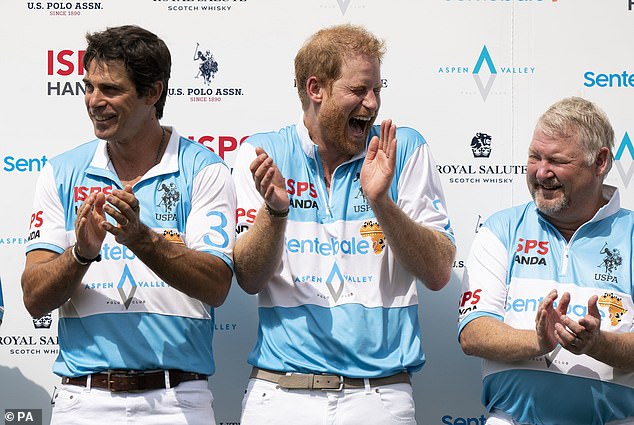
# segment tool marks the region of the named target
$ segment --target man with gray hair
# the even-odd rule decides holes
[[[634,352],[633,253],[634,213],[620,207],[619,191],[603,182],[611,167],[614,133],[605,113],[589,101],[573,96],[555,103],[538,120],[528,152],[527,184],[534,201],[493,214],[485,223],[474,240],[464,273],[462,294],[459,305],[459,340],[465,354],[483,357],[483,403],[490,413],[487,424],[548,424],[565,425],[634,424]]]

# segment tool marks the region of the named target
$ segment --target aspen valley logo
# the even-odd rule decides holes
[[[614,166],[623,184],[624,188],[628,188],[634,174],[634,146],[630,136],[627,131],[626,131],[618,147],[614,156]]]
[[[536,66],[527,65],[505,64],[497,67],[486,45],[485,44],[476,59],[475,64],[471,67],[467,65],[456,65],[454,64],[438,66],[437,70],[438,74],[448,75],[465,74],[471,74],[477,89],[480,95],[485,102],[491,93],[497,78],[520,77],[526,77],[535,74],[536,70]]]

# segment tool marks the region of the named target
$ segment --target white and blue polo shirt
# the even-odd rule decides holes
[[[285,179],[290,202],[290,210],[284,238],[284,250],[278,270],[259,295],[259,321],[258,340],[249,357],[249,363],[260,368],[279,371],[307,373],[330,373],[353,377],[382,377],[405,371],[412,372],[422,368],[424,361],[418,317],[418,299],[415,277],[398,262],[363,194],[359,179],[365,152],[342,164],[334,171],[330,188],[326,188],[317,146],[310,139],[302,121],[276,132],[255,134],[243,143],[234,165],[234,178],[238,194],[237,232],[241,233],[251,226],[264,200],[255,189],[249,165],[255,157],[255,148],[260,145],[275,162]],[[418,132],[409,128],[399,128],[395,176],[390,191],[391,197],[406,214],[417,222],[444,234],[453,241],[440,181],[426,142]],[[372,127],[370,138],[379,134],[379,125]]]
[[[460,303],[460,331],[471,321],[482,316],[494,317],[518,329],[535,329],[535,319],[539,302],[554,288],[560,295],[567,291],[572,295],[567,315],[576,321],[587,315],[588,298],[597,294],[601,319],[601,331],[625,333],[634,331],[633,275],[634,212],[621,208],[617,188],[604,186],[604,197],[609,200],[590,221],[582,225],[568,242],[538,211],[533,202],[501,211],[490,217],[482,227],[474,240],[463,277],[463,291]],[[596,425],[634,416],[634,373],[615,369],[586,355],[576,355],[558,346],[551,353],[528,360],[511,363],[483,360],[483,403],[489,411],[499,409],[511,415],[520,423],[570,425]]]
[[[175,289],[156,275],[125,246],[117,243],[112,235],[107,233],[101,251],[102,260],[91,264],[81,283],[68,301],[59,307],[59,335],[60,353],[54,365],[54,373],[64,376],[78,376],[110,369],[147,370],[162,369],[179,369],[211,375],[214,371],[212,344],[215,312],[210,306]],[[219,257],[231,268],[235,217],[235,189],[228,168],[219,157],[203,146],[182,137],[173,131],[161,162],[148,171],[132,188],[140,204],[141,221],[171,241]],[[26,250],[45,249],[61,254],[75,242],[75,228],[76,210],[91,192],[100,191],[108,193],[114,189],[122,189],[120,181],[109,164],[105,140],[94,140],[51,159],[42,170],[37,185],[29,239]]]

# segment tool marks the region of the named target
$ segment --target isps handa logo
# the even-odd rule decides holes
[[[180,86],[176,86],[168,89],[168,96],[179,97],[184,97],[193,103],[217,103],[229,97],[238,97],[244,95],[242,88],[233,85],[227,86],[225,82],[228,80],[226,68],[219,58],[209,46],[202,46],[197,42],[193,52],[193,57],[189,67],[192,76],[190,81],[186,87]]]
[[[525,77],[534,75],[537,67],[523,64],[518,66],[514,64],[500,66],[496,66],[492,56],[486,44],[485,43],[476,59],[473,66],[458,64],[440,65],[437,69],[438,74],[449,75],[453,76],[458,74],[462,75],[471,74],[478,92],[485,102],[492,92],[495,82],[499,75],[503,77]],[[505,94],[504,90],[499,90],[495,93],[501,94]],[[460,90],[466,93],[471,92],[468,90]]]
[[[516,251],[515,262],[522,265],[529,265],[546,266],[547,264],[545,257],[549,250],[548,245],[548,241],[541,241],[533,239],[529,239],[519,238]]]

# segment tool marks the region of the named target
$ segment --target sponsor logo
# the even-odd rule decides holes
[[[18,157],[11,155],[7,155],[2,159],[3,171],[9,173],[18,172],[16,173],[33,172],[40,172],[49,159],[44,155],[40,157]]]
[[[168,12],[186,13],[190,12],[197,13],[207,13],[230,12],[246,4],[248,0],[196,0],[196,4],[193,0],[153,0],[153,4],[164,6]]]
[[[239,147],[249,136],[245,136],[239,139],[231,136],[220,136],[216,137],[208,135],[205,135],[200,137],[188,136],[188,139],[195,141],[203,145],[226,161],[226,157],[227,153],[232,153],[237,151]]]
[[[525,175],[528,167],[524,164],[482,164],[481,161],[489,159],[492,153],[492,141],[493,137],[486,133],[482,132],[478,132],[471,139],[469,146],[474,158],[481,163],[445,164],[436,164],[437,170],[441,176],[446,176],[449,183],[454,184],[511,184],[516,175]]]
[[[7,348],[10,355],[32,355],[53,354],[55,355],[59,353],[58,338],[57,336],[43,335],[0,335],[0,349]]]
[[[327,10],[332,10],[340,14],[344,17],[349,10],[362,10],[366,8],[366,1],[360,0],[328,0],[320,2],[320,8]]]
[[[492,149],[491,147],[492,137],[485,133],[476,133],[471,142],[471,148],[474,158],[489,158]]]
[[[583,85],[590,88],[594,87],[603,88],[620,88],[627,87],[631,88],[634,87],[634,74],[625,70],[619,73],[605,73],[590,71],[586,71],[583,75],[584,81]]]
[[[99,11],[104,9],[103,2],[84,1],[80,2],[75,1],[73,2],[36,2],[28,1],[26,5],[27,10],[33,11],[44,12],[49,16],[58,17],[68,17],[81,16],[82,12],[91,11]]]
[[[35,329],[50,329],[52,324],[52,315],[51,313],[47,313],[47,314],[39,318],[35,319],[33,319],[33,324]]]
[[[500,74],[503,77],[520,77],[534,74],[537,68],[531,65],[515,66],[502,66],[496,67],[491,55],[487,46],[484,45],[478,56],[473,67],[466,65],[440,65],[437,69],[439,74],[447,75],[464,74],[471,74],[473,78],[479,93],[483,101],[486,101],[488,97],[491,93],[496,79]],[[498,94],[506,94],[502,92]]]
[[[383,232],[378,222],[370,221],[364,222],[359,231],[363,238],[368,238],[372,241],[372,245],[374,253],[378,255],[382,253],[385,247],[385,237]]]
[[[184,242],[180,234],[177,230],[167,229],[163,231],[163,235],[167,241],[174,243],[184,245]]]
[[[634,146],[628,132],[626,131],[620,144],[618,147],[614,157],[614,165],[625,188],[627,188],[634,174]],[[630,162],[626,170],[625,162]],[[625,152],[627,154],[624,159]]]
[[[634,10],[634,0],[628,0],[628,10],[630,11]]]
[[[477,305],[481,298],[480,293],[481,295],[482,289],[479,288],[473,291],[465,291],[462,295],[459,302],[459,316],[461,317],[473,311],[477,310]]]
[[[328,294],[317,294],[317,296],[323,299],[331,299],[335,302],[341,299],[355,295],[351,290],[345,291],[345,285],[360,285],[372,283],[374,276],[370,275],[342,273],[337,263],[335,261],[331,270],[326,278],[320,275],[313,275],[311,274],[294,277],[293,281],[295,285],[325,285],[328,290]]]
[[[85,50],[64,49],[59,50],[47,50],[47,76],[49,79],[46,83],[46,96],[81,96],[85,95],[85,86],[81,78],[84,74],[84,70],[82,62]],[[52,77],[58,78],[54,80],[50,79]]]
[[[177,216],[174,210],[180,199],[180,193],[177,189],[176,185],[172,182],[168,183],[162,182],[157,190],[159,192],[163,192],[160,197],[160,201],[157,207],[163,207],[165,213],[155,213],[155,218],[159,221],[173,221],[177,219]]]
[[[23,245],[27,243],[28,239],[23,237],[7,236],[3,236],[5,237],[0,237],[0,246],[7,245]]]
[[[110,186],[93,186],[89,187],[85,186],[75,186],[73,192],[74,202],[82,202],[86,200],[90,194],[102,192],[106,195],[110,195],[114,187]]]
[[[315,254],[326,257],[334,256],[340,253],[347,255],[367,255],[370,251],[370,243],[365,240],[353,237],[350,239],[339,240],[338,238],[331,238],[325,241],[318,238],[310,239],[301,239],[292,238],[286,240],[286,247],[287,251],[293,254]]]
[[[518,243],[516,252],[515,261],[516,263],[524,265],[547,265],[545,258],[543,256],[547,254],[549,250],[548,247],[548,241],[541,241],[530,239],[526,239],[520,238]]]
[[[606,281],[615,283],[619,283],[617,277],[612,275],[613,273],[617,271],[618,267],[622,265],[623,259],[620,252],[617,248],[611,249],[607,246],[606,242],[600,252],[600,254],[604,254],[604,257],[601,263],[596,267],[602,268],[606,271],[603,273],[595,273],[594,279],[600,281]]]
[[[309,209],[318,209],[318,204],[316,200],[318,196],[314,184],[309,182],[302,181],[298,181],[288,178],[286,181],[287,192],[290,199],[290,207],[294,208]]]
[[[244,92],[242,88],[233,86],[226,86],[218,82],[223,69],[217,56],[211,50],[206,47],[201,47],[200,43],[196,43],[192,63],[192,81],[189,86],[176,86],[168,89],[168,96],[183,97],[187,98],[191,103],[215,103],[220,102],[224,99],[230,97],[243,96]],[[172,6],[175,7],[192,7],[197,8],[206,6]],[[226,0],[205,0],[208,1],[228,1]],[[237,0],[228,0],[231,1],[239,1]]]
[[[40,237],[40,228],[43,224],[43,211],[39,211],[32,214],[30,220],[28,240],[29,241],[36,239]]]
[[[363,189],[360,184],[357,191],[352,200],[353,208],[353,212],[359,213],[371,211],[371,207],[370,207],[364,194]],[[360,181],[360,174],[361,173],[357,172],[355,178],[353,179],[353,183],[356,183]]]
[[[455,417],[451,415],[442,415],[441,421],[443,425],[485,425],[486,421],[486,417],[483,414],[479,417],[476,416],[472,417]],[[452,1],[448,0],[446,1]]]
[[[623,307],[622,298],[617,296],[613,293],[605,293],[598,299],[598,306],[608,309],[610,321],[612,326],[617,326],[620,322],[623,315],[627,313],[628,310]]]

